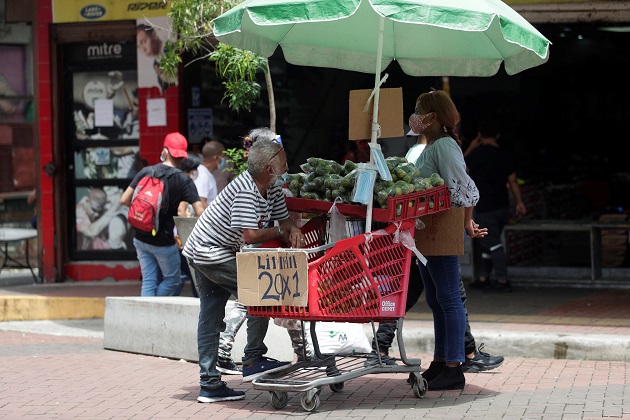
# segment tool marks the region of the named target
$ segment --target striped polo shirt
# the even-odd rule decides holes
[[[236,254],[245,244],[243,240],[243,229],[259,229],[271,226],[270,221],[283,220],[289,217],[282,187],[272,186],[267,193],[267,199],[262,197],[250,173],[246,170],[225,187],[203,212],[186,242],[183,252],[184,256],[192,259],[195,264],[209,265],[221,263],[235,258]]]

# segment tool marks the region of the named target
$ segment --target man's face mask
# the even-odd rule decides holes
[[[288,173],[287,172],[283,172],[285,173],[278,175],[274,168],[274,170],[275,180],[273,186],[281,186],[285,185]]]
[[[166,160],[166,149],[163,149],[163,150],[160,156],[160,160],[161,162],[165,162]]]
[[[434,113],[431,112],[426,114],[421,115],[416,113],[412,114],[409,119],[409,126],[414,133],[421,134],[425,129],[432,124],[428,122],[425,122],[430,115]]]
[[[219,170],[222,170],[225,166],[227,162],[227,158],[224,156],[222,156],[219,164],[218,167]]]

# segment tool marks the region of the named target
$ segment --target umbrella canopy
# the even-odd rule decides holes
[[[282,47],[285,59],[291,64],[342,69],[374,74],[387,66],[396,59],[405,73],[414,76],[491,76],[497,73],[503,61],[507,73],[511,75],[547,62],[550,42],[520,15],[500,0],[247,0],[214,20],[214,34],[223,43],[251,51],[265,57],[271,56],[278,46]],[[382,25],[382,48],[379,52],[379,25]]]

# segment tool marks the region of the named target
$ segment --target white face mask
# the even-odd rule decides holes
[[[160,160],[161,162],[165,162],[166,160],[166,154],[165,156],[166,151],[164,150],[163,150],[160,156]]]

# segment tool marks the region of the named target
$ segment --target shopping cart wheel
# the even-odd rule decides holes
[[[334,392],[341,392],[344,388],[344,382],[341,382],[337,383],[329,384],[329,388]]]
[[[273,408],[277,409],[281,409],[286,407],[287,406],[289,397],[287,392],[276,391],[272,391],[271,393],[270,391],[270,402]]]
[[[419,378],[414,373],[411,383],[412,390],[415,397],[419,398],[423,398],[427,392],[428,386],[426,379],[421,376]],[[411,380],[411,375],[410,378]]]
[[[311,412],[317,409],[320,405],[321,404],[319,394],[314,394],[309,401],[309,397],[308,393],[303,393],[301,399],[301,404],[302,408],[306,411]]]

